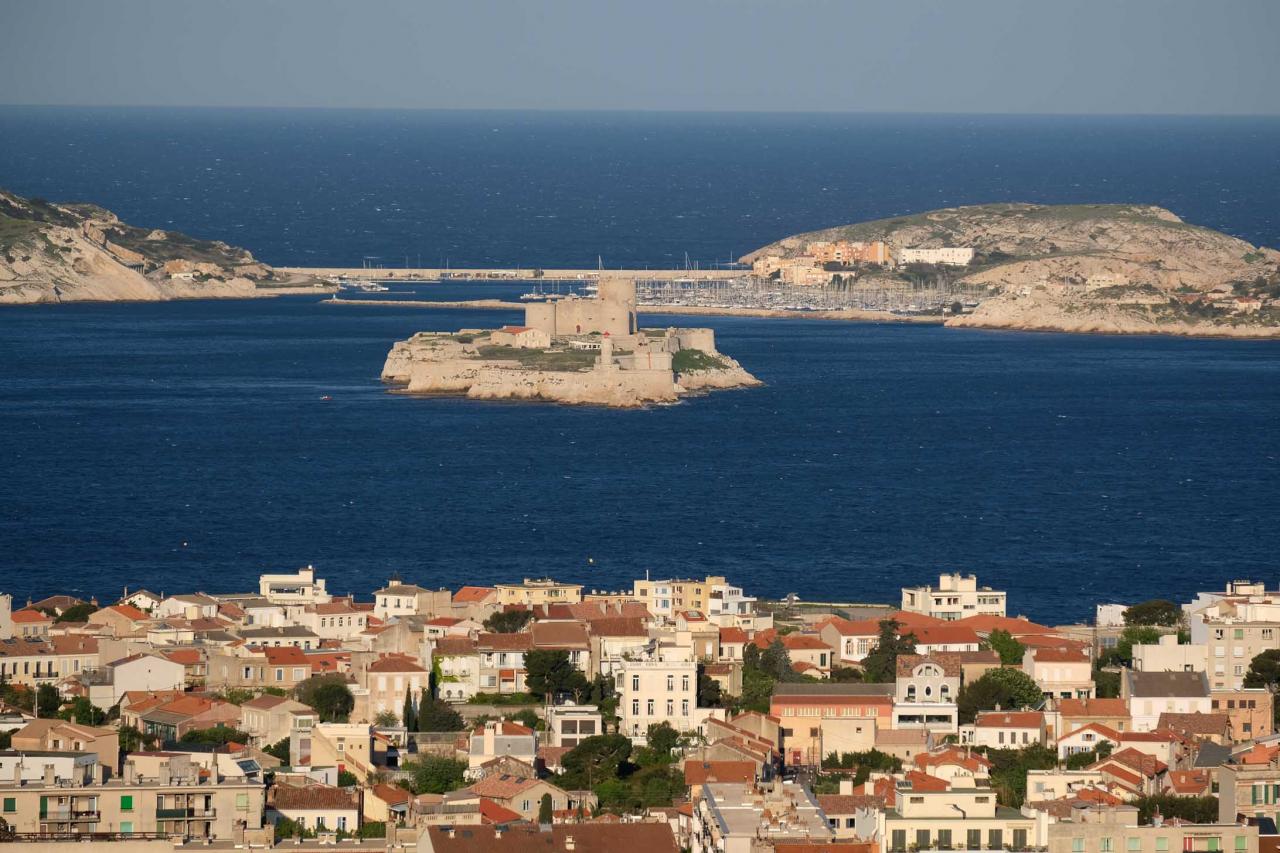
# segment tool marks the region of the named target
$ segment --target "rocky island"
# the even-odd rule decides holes
[[[151,301],[190,298],[239,298],[316,292],[325,286],[312,277],[282,274],[255,259],[248,251],[217,241],[198,240],[177,232],[133,227],[101,207],[84,203],[57,204],[0,190],[0,305],[76,301]]]
[[[473,399],[541,401],[626,408],[673,402],[689,394],[762,384],[736,361],[716,350],[713,330],[704,328],[640,329],[637,324],[634,280],[616,278],[601,280],[595,298],[546,299],[525,305],[525,324],[494,329],[465,329],[455,333],[423,332],[393,345],[382,371],[383,380],[411,394],[462,395]]]
[[[978,296],[972,311],[945,311],[947,326],[1112,333],[1147,333],[1280,338],[1280,253],[1207,228],[1188,224],[1168,210],[1153,206],[1101,204],[1071,205],[993,204],[946,209],[832,228],[788,237],[743,257],[757,275],[814,286],[888,287],[935,286],[938,281]]]

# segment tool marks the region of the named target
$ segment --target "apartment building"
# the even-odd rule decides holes
[[[1137,732],[1148,732],[1156,728],[1161,714],[1168,713],[1191,714],[1197,713],[1208,714],[1212,710],[1207,677],[1201,672],[1137,672],[1125,669],[1121,678],[1121,698],[1126,701],[1133,724],[1133,730]]]
[[[559,583],[549,578],[541,579],[526,579],[519,584],[497,584],[495,588],[497,593],[497,602],[500,607],[519,606],[531,607],[555,604],[574,604],[582,602],[582,585],[578,584]]]
[[[384,621],[394,618],[420,615],[430,617],[441,615],[452,615],[452,594],[448,589],[429,590],[416,585],[406,584],[393,577],[384,588],[377,590],[374,594],[375,603],[373,612],[376,617]]]
[[[702,784],[700,798],[692,816],[691,853],[752,853],[762,848],[764,842],[774,845],[791,842],[808,844],[833,840],[835,835],[815,796],[803,785],[777,782],[756,786],[724,782]]]
[[[469,738],[468,761],[468,778],[476,779],[483,775],[481,769],[483,765],[500,758],[513,758],[533,766],[537,755],[538,739],[534,730],[520,724],[504,721],[490,721],[472,730]]]
[[[12,638],[0,641],[0,679],[10,683],[34,687],[43,684],[55,684],[63,678],[72,677],[95,668],[99,665],[99,641],[95,637],[80,635],[60,635],[45,639],[32,639]]]
[[[1244,763],[1256,761],[1256,757],[1248,754],[1234,755],[1231,760],[1217,768],[1219,815],[1219,823],[1234,823],[1246,818],[1269,818],[1280,824],[1280,758],[1273,753],[1268,761],[1256,763]]]
[[[937,587],[930,586],[906,587],[902,589],[901,610],[910,613],[917,613],[948,621],[952,621],[975,615],[1006,616],[1006,593],[979,586],[975,575],[964,576],[958,573],[940,575]]]
[[[261,575],[259,581],[259,596],[275,604],[288,605],[318,605],[332,600],[326,589],[326,580],[316,577],[314,566],[309,565],[292,573],[266,574]]]
[[[1127,853],[1178,853],[1207,853],[1212,850],[1227,853],[1255,853],[1258,849],[1258,828],[1221,820],[1218,824],[1194,824],[1169,821],[1139,826],[1137,807],[1125,805],[1081,805],[1070,810],[1069,815],[1049,824],[1047,832],[1048,853],[1111,853],[1118,850]]]
[[[371,611],[357,606],[351,598],[342,598],[304,608],[297,618],[297,624],[322,640],[336,640],[345,641],[354,639],[361,635],[368,626]]]
[[[92,703],[100,709],[106,710],[119,703],[125,692],[183,690],[186,679],[186,668],[184,664],[169,660],[161,655],[139,653],[108,663],[97,669],[81,673],[78,677]]]
[[[1243,687],[1243,680],[1252,659],[1263,651],[1280,647],[1280,593],[1262,593],[1260,584],[1239,587],[1247,592],[1223,597],[1188,612],[1191,644],[1205,646],[1207,650],[1207,670],[1211,688],[1218,689]]]
[[[1209,672],[1209,653],[1208,646],[1203,644],[1179,644],[1177,634],[1167,634],[1160,637],[1156,644],[1133,644],[1132,649],[1132,668],[1138,671],[1149,672],[1166,671]]]
[[[512,693],[523,692],[525,688],[525,654],[532,649],[532,637],[529,633],[503,634],[482,633],[476,639],[475,646],[479,655],[478,686],[480,692],[493,693]]]
[[[599,710],[593,705],[581,705],[570,702],[561,704],[548,705],[545,712],[546,728],[546,745],[553,747],[575,747],[581,740],[604,733],[603,718]]]
[[[958,711],[956,701],[960,691],[961,669],[958,655],[949,652],[925,655],[899,655],[896,662],[895,696],[893,705],[891,725],[893,729],[923,729],[940,736],[958,733]]]
[[[880,632],[879,620],[869,620],[851,621],[836,616],[822,623],[818,634],[833,650],[835,663],[847,665],[858,664],[875,649]]]
[[[318,722],[318,715],[312,708],[291,698],[264,693],[240,705],[241,712],[240,729],[252,737],[252,745],[260,747],[271,745],[289,737],[294,728],[301,726],[310,729]]]
[[[770,716],[780,720],[780,749],[787,765],[815,765],[829,752],[863,751],[875,745],[877,731],[891,729],[896,684],[868,684],[852,682],[848,683],[778,683],[770,700]]]
[[[364,668],[361,678],[361,685],[367,692],[367,696],[358,696],[352,719],[372,721],[382,712],[391,711],[397,715],[401,715],[407,695],[416,703],[424,690],[429,686],[430,670],[415,659],[406,655],[387,655],[370,663]],[[365,699],[363,706],[359,699]]]
[[[697,712],[697,664],[692,661],[637,660],[622,662],[616,682],[619,699],[620,732],[639,742],[644,742],[649,726],[665,722],[680,732],[695,730],[701,717]]]
[[[1037,683],[1046,697],[1054,697],[1062,699],[1088,699],[1095,695],[1095,684],[1092,677],[1092,661],[1084,652],[1072,649],[1042,648],[1026,648],[1022,663],[1022,670]]]
[[[880,812],[880,834],[886,853],[905,853],[909,850],[926,849],[1005,850],[1022,851],[1043,845],[1047,832],[1047,818],[1030,817],[1015,809],[998,805],[995,791],[986,787],[920,790],[907,779],[896,782],[892,807]]]
[[[1031,745],[1043,745],[1046,741],[1046,723],[1044,714],[1037,711],[991,711],[978,713],[972,725],[961,739],[962,743],[999,749],[1021,749]]]
[[[481,665],[481,657],[475,641],[466,637],[444,637],[434,641],[432,652],[433,660],[438,662],[440,673],[440,682],[438,686],[438,697],[448,702],[464,702],[477,692]]]
[[[1270,736],[1274,732],[1273,715],[1275,696],[1267,688],[1242,688],[1237,690],[1225,689],[1213,689],[1210,693],[1211,712],[1226,714],[1229,720],[1231,739],[1237,743]]]
[[[159,763],[155,776],[139,775],[133,762],[126,761],[122,777],[105,780],[94,755],[61,753],[22,754],[20,761],[42,764],[40,777],[22,776],[18,783],[13,772],[0,772],[0,816],[17,832],[71,837],[95,833],[156,833],[194,839],[232,840],[238,828],[253,830],[262,828],[265,793],[263,782],[200,772],[187,756],[177,754]],[[72,773],[61,770],[57,758],[74,763]],[[0,752],[0,765],[8,754]]]
[[[754,612],[755,599],[745,597],[740,588],[732,587],[723,576],[709,576],[704,579],[692,579],[636,580],[633,585],[632,595],[654,615],[670,619],[679,611],[694,610],[710,617],[713,609],[712,602],[715,598],[714,610],[717,616],[745,616]],[[734,625],[733,621],[727,620],[716,624]],[[743,610],[740,614],[735,612],[740,606]]]
[[[100,765],[114,775],[119,767],[119,738],[116,730],[108,727],[100,728],[82,725],[55,718],[33,720],[19,730],[12,732],[10,748],[18,752],[58,752],[89,753],[94,755]]]

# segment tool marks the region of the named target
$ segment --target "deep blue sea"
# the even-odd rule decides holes
[[[326,306],[307,296],[274,300],[46,306],[0,309],[0,587],[20,599],[61,590],[112,597],[126,584],[162,590],[248,590],[259,572],[314,563],[335,590],[367,594],[393,573],[425,585],[473,583],[546,574],[612,589],[639,575],[725,573],[757,593],[891,601],[899,588],[957,568],[1011,592],[1011,610],[1050,622],[1088,617],[1097,601],[1186,596],[1238,576],[1276,580],[1280,502],[1280,344],[987,332],[876,324],[708,318],[723,347],[769,384],[634,413],[390,395],[377,378],[390,343],[416,331],[509,322],[508,313]],[[28,195],[100,202],[134,223],[229,240],[276,264],[422,264],[635,265],[712,264],[796,230],[947,205],[998,200],[1152,202],[1254,242],[1280,245],[1280,120],[1153,119],[122,110],[47,110],[0,108],[0,185]],[[518,294],[520,285],[419,286],[434,298]]]

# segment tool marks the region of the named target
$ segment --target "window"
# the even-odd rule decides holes
[[[1242,835],[1237,835],[1234,840],[1234,847],[1235,851],[1247,851],[1247,838]]]
[[[666,713],[668,717],[673,716],[674,714],[674,700],[668,699],[666,702]]]
[[[1128,837],[1126,840],[1126,847],[1127,851],[1141,851],[1142,847],[1141,839],[1137,837]]]
[[[891,851],[906,851],[906,830],[902,829],[893,829],[892,834]]]
[[[929,847],[931,834],[928,829],[916,829],[916,846],[921,849],[926,849]]]
[[[1215,836],[1216,837],[1210,837],[1206,839],[1207,843],[1207,851],[1218,851],[1220,848],[1220,838]]]
[[[1013,832],[1013,848],[1016,850],[1021,850],[1027,848],[1027,831],[1024,829],[1015,829]]]
[[[1072,853],[1084,853],[1084,838],[1072,838],[1071,849]]]
[[[120,801],[120,810],[123,812],[132,812],[134,808],[134,799],[133,795],[122,795]]]
[[[1104,853],[1112,853],[1113,849],[1113,839],[1109,837],[1100,838],[1100,850]]]
[[[689,702],[687,699],[681,701],[681,715],[687,717],[689,714]]]
[[[3,813],[12,813],[16,812],[16,798],[10,797],[5,797],[3,800]]]
[[[1169,849],[1169,841],[1168,837],[1157,837],[1155,840],[1155,850],[1159,853],[1166,853]]]
[[[682,675],[682,685],[681,690],[687,692],[690,688],[689,675]]]
[[[1002,849],[1003,845],[1003,832],[999,829],[991,829],[988,833],[988,843],[989,849],[996,850]]]
[[[526,799],[522,801],[522,808],[521,810],[526,812],[530,810],[530,801]]]
[[[640,704],[638,699],[634,699],[636,700],[632,700],[632,716],[638,716],[640,712]]]
[[[941,849],[949,849],[951,846],[951,829],[939,829],[937,839],[937,846]]]
[[[1243,628],[1235,628],[1233,634],[1233,639],[1240,640],[1244,639],[1244,633],[1245,633]]]
[[[337,829],[340,831],[345,831],[347,827],[347,820],[346,816],[339,816],[337,822]]]
[[[646,704],[647,706],[647,716],[654,716],[654,704],[655,704],[653,699],[649,699]]]
[[[966,833],[967,847],[971,850],[977,850],[981,848],[981,829],[968,829]]]
[[[249,806],[249,797],[247,793],[241,793],[236,795],[236,809],[242,811],[247,810]]]
[[[633,675],[632,677],[631,688],[633,692],[638,692],[640,689],[640,680],[638,675]]]

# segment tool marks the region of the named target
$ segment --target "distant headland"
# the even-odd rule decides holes
[[[198,240],[177,232],[130,226],[106,209],[87,203],[53,203],[0,190],[0,305],[80,301],[152,301],[191,298],[242,298],[328,291],[333,287],[305,274],[284,274],[256,260],[249,251],[218,241]]]
[[[537,300],[526,304],[524,324],[493,329],[464,329],[454,333],[423,332],[393,346],[383,368],[382,379],[415,394],[464,395],[472,399],[533,400],[627,408],[671,402],[692,393],[762,384],[734,360],[716,350],[713,330],[705,328],[641,329],[636,322],[635,281],[623,278],[600,279],[596,296]]]

